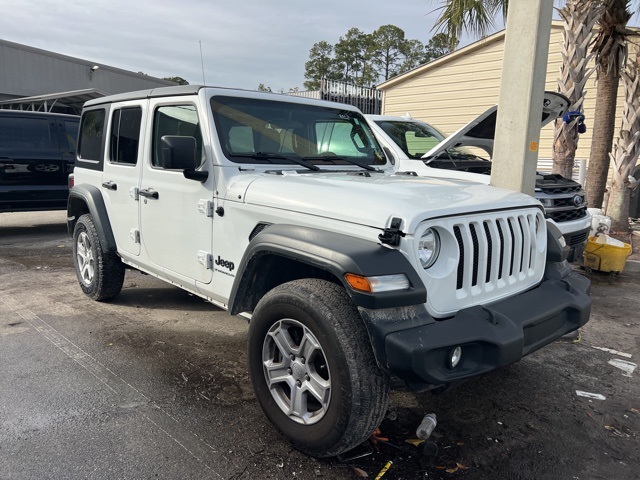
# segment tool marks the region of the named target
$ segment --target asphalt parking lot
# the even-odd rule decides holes
[[[461,478],[466,479],[639,479],[640,371],[632,369],[640,354],[640,272],[624,272],[617,278],[592,272],[594,306],[591,321],[582,329],[580,338],[560,340],[514,365],[438,395],[395,393],[381,435],[390,441],[375,443],[372,454],[359,458],[312,459],[294,450],[275,433],[256,403],[246,370],[246,322],[154,278],[127,270],[123,292],[111,303],[94,303],[80,292],[73,269],[71,239],[66,235],[65,212],[0,213],[0,479],[279,479],[358,479],[356,467],[373,479],[388,461],[393,462],[383,479]],[[417,446],[408,443],[424,413],[436,413],[439,422],[430,441]],[[575,391],[599,395],[605,399],[588,398]]]

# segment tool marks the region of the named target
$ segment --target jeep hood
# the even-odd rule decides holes
[[[415,177],[385,173],[372,173],[369,177],[365,172],[355,171],[351,173],[307,173],[286,172],[282,175],[268,174],[241,183],[247,187],[243,192],[233,189],[227,192],[227,198],[235,198],[242,193],[246,203],[305,214],[320,218],[328,218],[381,229],[387,227],[394,216],[404,219],[402,228],[405,233],[413,233],[420,222],[430,218],[466,214],[487,210],[540,206],[534,198],[520,193],[461,180]]]
[[[495,136],[497,109],[497,105],[495,105],[442,141],[422,156],[423,160],[433,158],[451,148],[460,147],[478,147],[486,151],[490,157],[493,155],[493,147]],[[563,116],[569,108],[569,100],[564,96],[558,93],[552,92],[544,92],[543,109],[540,129],[555,119]]]

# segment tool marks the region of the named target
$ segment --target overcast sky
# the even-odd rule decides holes
[[[427,42],[433,34],[436,4],[429,0],[325,0],[318,2],[299,0],[183,0],[179,1],[119,0],[0,0],[0,38],[7,40],[133,71],[140,71],[156,77],[180,76],[192,83],[202,83],[199,42],[201,42],[206,83],[210,85],[255,89],[260,82],[276,90],[303,87],[305,63],[312,45],[323,39],[333,44],[353,26],[369,34],[382,25],[392,24],[402,28],[408,38]]]

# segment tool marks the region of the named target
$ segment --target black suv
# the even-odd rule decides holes
[[[0,110],[0,212],[46,210],[66,209],[68,194],[68,176],[73,170],[79,120],[79,116],[27,111]]]

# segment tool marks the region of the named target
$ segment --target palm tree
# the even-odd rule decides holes
[[[621,75],[624,87],[625,103],[619,135],[613,149],[611,156],[613,164],[613,170],[611,189],[606,213],[612,218],[612,231],[619,233],[628,233],[630,229],[628,219],[630,193],[633,188],[637,188],[637,184],[631,184],[629,178],[640,155],[640,48],[636,48],[635,53],[631,57]]]
[[[593,207],[602,207],[610,164],[609,159],[612,146],[615,126],[616,104],[621,72],[625,65],[627,54],[627,37],[630,32],[626,28],[626,24],[632,15],[629,10],[630,0],[600,0],[605,8],[598,22],[599,28],[593,49],[596,54],[597,83],[596,102],[591,149],[585,187],[589,204]]]

